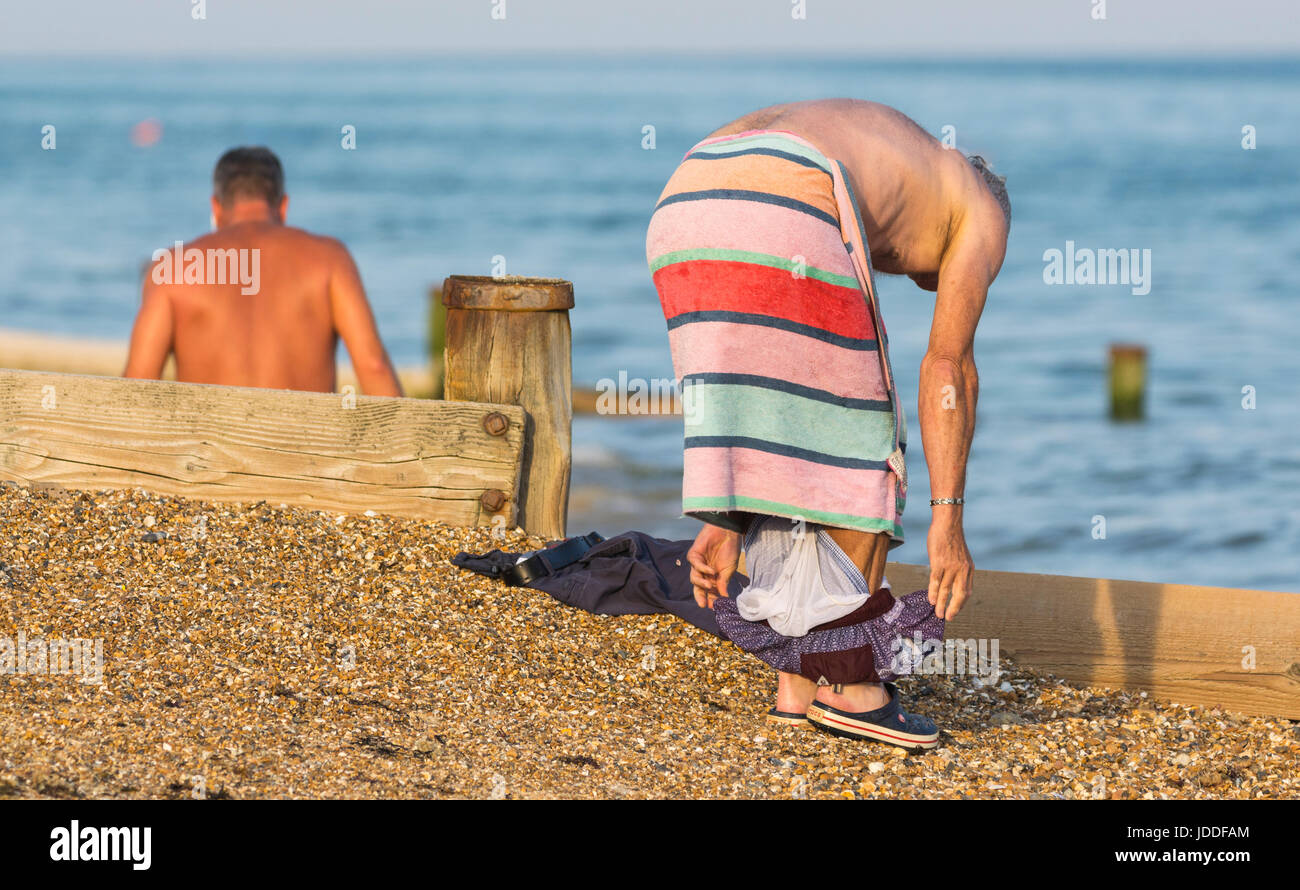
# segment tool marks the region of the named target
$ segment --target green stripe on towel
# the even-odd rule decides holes
[[[742,496],[728,497],[688,497],[683,500],[683,512],[688,514],[697,511],[718,511],[722,512],[738,510],[790,518],[801,518],[807,522],[874,533],[887,532],[893,537],[895,547],[904,540],[902,524],[885,519],[869,518],[854,515],[796,508],[791,505],[778,502]]]
[[[672,251],[655,258],[649,265],[652,274],[669,265],[694,261],[720,261],[748,263],[793,272],[794,268],[790,258],[739,250],[701,248]],[[842,275],[806,265],[802,271],[805,277],[838,286],[860,290],[856,277]]]

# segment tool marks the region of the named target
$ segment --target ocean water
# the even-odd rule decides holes
[[[977,567],[1300,591],[1300,272],[1300,60],[1017,61],[1013,62],[656,58],[475,58],[284,61],[0,61],[0,326],[125,338],[132,320],[141,265],[153,250],[207,229],[210,168],[224,148],[268,143],[286,163],[291,223],[343,238],[358,260],[386,340],[399,364],[424,359],[428,287],[450,273],[488,274],[501,256],[509,274],[562,276],[575,282],[573,375],[580,386],[619,376],[672,378],[667,337],[644,257],[644,230],[658,193],[685,150],[717,126],[751,109],[782,101],[840,94],[898,106],[936,136],[951,125],[961,146],[985,154],[1007,178],[1015,218],[1006,263],[989,296],[975,346],[981,377],[978,428],[969,467],[966,533]],[[691,536],[698,525],[679,516],[681,420],[577,418],[571,531],[642,529],[668,536]],[[934,298],[902,278],[880,280],[882,306],[911,426],[906,541],[893,558],[924,564],[929,491],[915,403],[917,372],[928,334]],[[1045,285],[1044,251],[1078,247],[1150,250],[1150,287]],[[1116,424],[1106,418],[1106,350],[1115,340],[1145,343],[1150,351],[1148,416],[1140,423]],[[162,122],[162,139],[148,148],[131,144],[131,127],[149,117]],[[356,151],[342,150],[340,129],[356,127]],[[56,150],[41,150],[41,128],[56,127]],[[1256,148],[1243,149],[1243,127],[1254,127]]]

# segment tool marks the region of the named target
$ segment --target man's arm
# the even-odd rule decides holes
[[[337,244],[340,255],[330,279],[330,300],[334,326],[346,347],[362,390],[366,395],[403,396],[402,389],[382,341],[357,268],[346,248]]]
[[[973,353],[974,334],[987,296],[987,289],[1000,268],[1005,247],[998,226],[971,222],[956,234],[941,267],[929,345],[920,369],[919,416],[933,498],[964,497],[966,468],[975,426],[978,379]],[[927,545],[930,563],[929,596],[938,616],[953,619],[972,590],[974,565],[964,539],[962,505],[936,505],[931,508],[932,516]]]
[[[126,366],[122,376],[129,378],[160,379],[173,344],[173,315],[169,297],[163,287],[154,283],[151,274],[146,276],[143,288],[141,306],[134,323]]]

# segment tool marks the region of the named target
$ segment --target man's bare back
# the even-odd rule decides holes
[[[345,341],[363,392],[378,395],[402,395],[378,331],[354,262],[341,242],[282,224],[287,198],[274,207],[256,196],[240,195],[223,203],[215,199],[212,206],[218,229],[185,245],[179,263],[176,250],[156,260],[147,274],[125,377],[159,378],[169,352],[175,352],[178,381],[330,392],[336,386],[335,357],[339,336]],[[232,274],[214,275],[213,271],[234,256],[246,275],[242,281]],[[184,271],[195,260],[205,263],[200,281]]]
[[[845,165],[863,217],[864,232],[877,272],[911,275],[918,285],[934,292],[945,257],[951,257],[959,232],[965,229],[966,254],[978,253],[997,263],[987,274],[990,282],[1000,267],[1006,239],[1006,224],[1000,207],[985,186],[980,175],[959,152],[947,149],[903,113],[879,103],[849,99],[828,99],[770,106],[744,116],[712,133],[717,136],[759,129],[787,130],[810,141],[828,157]]]

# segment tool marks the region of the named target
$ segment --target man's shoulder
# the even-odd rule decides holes
[[[282,226],[281,236],[288,242],[297,242],[293,246],[298,249],[310,250],[319,256],[334,259],[350,258],[350,253],[344,243],[337,238],[308,231],[297,227]]]
[[[312,250],[322,252],[346,254],[348,249],[339,239],[289,225],[273,225],[251,231],[247,230],[220,229],[215,231],[204,233],[185,244],[185,248],[216,249],[235,247],[286,246],[296,250]]]

